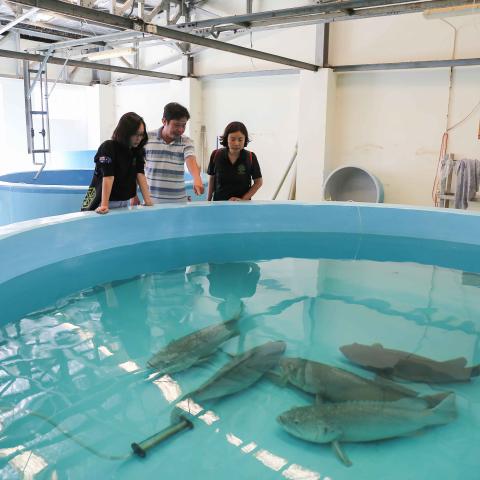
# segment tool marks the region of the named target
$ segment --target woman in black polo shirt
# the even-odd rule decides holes
[[[209,176],[208,201],[241,201],[250,200],[262,185],[262,178],[259,164],[255,154],[244,148],[249,142],[248,132],[244,124],[240,122],[232,122],[226,127],[220,143],[224,148],[213,151],[211,155],[207,172]]]
[[[89,210],[94,210],[98,213],[103,214],[108,213],[109,209],[128,206],[129,200],[136,196],[137,184],[140,188],[144,199],[144,205],[153,206],[144,172],[145,156],[144,146],[148,140],[145,123],[143,119],[135,113],[129,112],[121,117],[111,139],[101,144],[94,158],[95,168],[92,180],[82,205],[82,211]]]

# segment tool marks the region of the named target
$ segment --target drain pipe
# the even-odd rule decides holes
[[[272,200],[276,200],[277,197],[289,173],[296,159],[297,154],[298,150],[298,141],[295,145],[294,150],[292,157],[284,174],[283,175],[281,180],[272,198]]]

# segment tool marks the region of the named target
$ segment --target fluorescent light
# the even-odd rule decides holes
[[[426,19],[432,19],[455,16],[464,15],[476,14],[480,13],[480,4],[470,4],[466,5],[459,5],[450,7],[436,8],[429,9],[424,11],[423,14]]]
[[[91,60],[99,60],[115,58],[131,55],[135,54],[135,49],[131,47],[127,47],[125,48],[121,48],[89,53],[84,56]]]
[[[54,17],[53,15],[42,12],[35,14],[34,21],[37,22],[48,22],[53,19],[54,19]]]

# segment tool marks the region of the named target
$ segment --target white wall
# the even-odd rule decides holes
[[[57,83],[49,99],[51,147],[51,154],[47,159],[47,165],[52,167],[60,165],[60,160],[65,150],[81,150],[97,148],[101,132],[99,109],[99,99],[98,92],[100,88],[109,88],[104,86],[70,85],[62,83]],[[39,169],[32,164],[32,158],[27,149],[27,137],[24,104],[24,86],[23,79],[14,78],[18,73],[23,74],[23,61],[1,58],[0,65],[0,141],[2,147],[2,155],[0,159],[0,173],[34,169]],[[63,66],[53,65],[48,65],[47,70],[49,81],[48,88],[52,89],[54,80],[58,78]],[[75,81],[87,83],[91,81],[91,70],[80,69],[75,77]],[[9,36],[1,44],[1,49],[14,50],[15,44],[13,37]],[[39,44],[33,42],[21,40],[20,47],[21,51]],[[62,75],[59,80],[64,80]],[[102,123],[107,123],[105,118]]]
[[[253,32],[251,37],[247,34],[229,42],[233,44],[273,54],[309,63],[314,63],[315,53],[315,25],[295,28],[281,29],[276,31],[270,30],[262,32]],[[291,67],[221,51],[206,50],[195,57],[195,75],[202,75],[244,71],[251,72],[259,70],[286,68]]]
[[[3,98],[0,111],[0,143],[2,146],[2,154],[0,158],[0,172],[15,171],[19,169],[23,171],[30,161],[27,151],[27,143],[24,108],[24,92],[22,80],[0,78],[0,91]]]
[[[164,105],[170,102],[186,103],[181,83],[177,81],[167,81],[147,84],[119,86],[115,87],[115,97],[114,110],[117,121],[126,112],[133,111],[143,117],[149,131],[160,127],[162,118]]]
[[[49,99],[50,119],[51,149],[52,154],[47,160],[49,166],[56,166],[64,151],[71,150],[97,149],[101,137],[100,133],[101,129],[99,124],[100,112],[98,96],[98,89],[111,87],[98,86],[94,87],[58,84]],[[0,111],[0,142],[2,146],[2,155],[0,159],[0,172],[20,171],[39,168],[33,166],[31,156],[28,152],[25,121],[23,80],[16,79],[0,78],[0,100],[2,107]]]
[[[241,121],[246,125],[252,140],[248,148],[257,154],[262,171],[264,184],[254,199],[271,199],[290,159],[297,139],[299,128],[309,128],[298,124],[299,86],[299,75],[280,76],[223,79],[203,81],[203,110],[207,136],[208,156],[216,146],[216,137],[221,134],[228,123],[232,121]]]

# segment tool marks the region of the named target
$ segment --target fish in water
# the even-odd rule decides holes
[[[284,352],[286,348],[286,343],[282,341],[271,341],[253,348],[239,355],[233,357],[230,361],[208,380],[197,389],[183,396],[178,402],[171,415],[171,424],[177,423],[181,414],[178,408],[185,400],[199,402],[216,399],[239,392],[249,387],[255,383],[268,371],[275,367],[278,363],[280,357]]]
[[[286,343],[282,341],[271,341],[253,348],[239,355],[235,356],[223,367],[214,375],[196,390],[188,394],[188,397],[192,398],[196,401],[204,401],[218,398],[235,393],[247,388],[256,382],[268,371],[275,367],[286,348]]]
[[[151,357],[147,362],[148,366],[155,369],[163,374],[170,374],[182,371],[198,363],[207,359],[226,341],[235,336],[239,335],[238,324],[238,318],[234,318],[226,322],[209,326],[185,336],[171,342],[164,348]]]
[[[417,397],[423,399],[428,406],[434,406],[446,396],[449,392],[442,393],[431,396],[418,397],[418,392],[406,388],[388,380],[371,380],[342,369],[318,362],[300,358],[282,357],[279,362],[280,378],[284,383],[289,383],[306,392],[316,395],[319,401],[324,400],[335,402],[340,402],[358,400],[383,401],[395,401],[407,397]]]
[[[460,357],[445,361],[438,361],[403,351],[385,348],[381,344],[365,345],[354,343],[340,347],[343,354],[351,361],[365,368],[376,372],[383,376],[400,378],[408,381],[430,383],[442,383],[469,382],[472,377],[480,376],[480,365],[467,367],[467,361],[464,357]]]
[[[411,435],[430,426],[447,424],[456,418],[455,394],[451,393],[441,402],[433,408],[426,407],[423,401],[413,398],[406,398],[392,402],[379,402],[361,401],[326,404],[294,408],[283,413],[276,418],[278,422],[289,434],[307,441],[318,443],[331,443],[339,459],[347,465],[352,465],[340,446],[340,442],[365,442]]]

